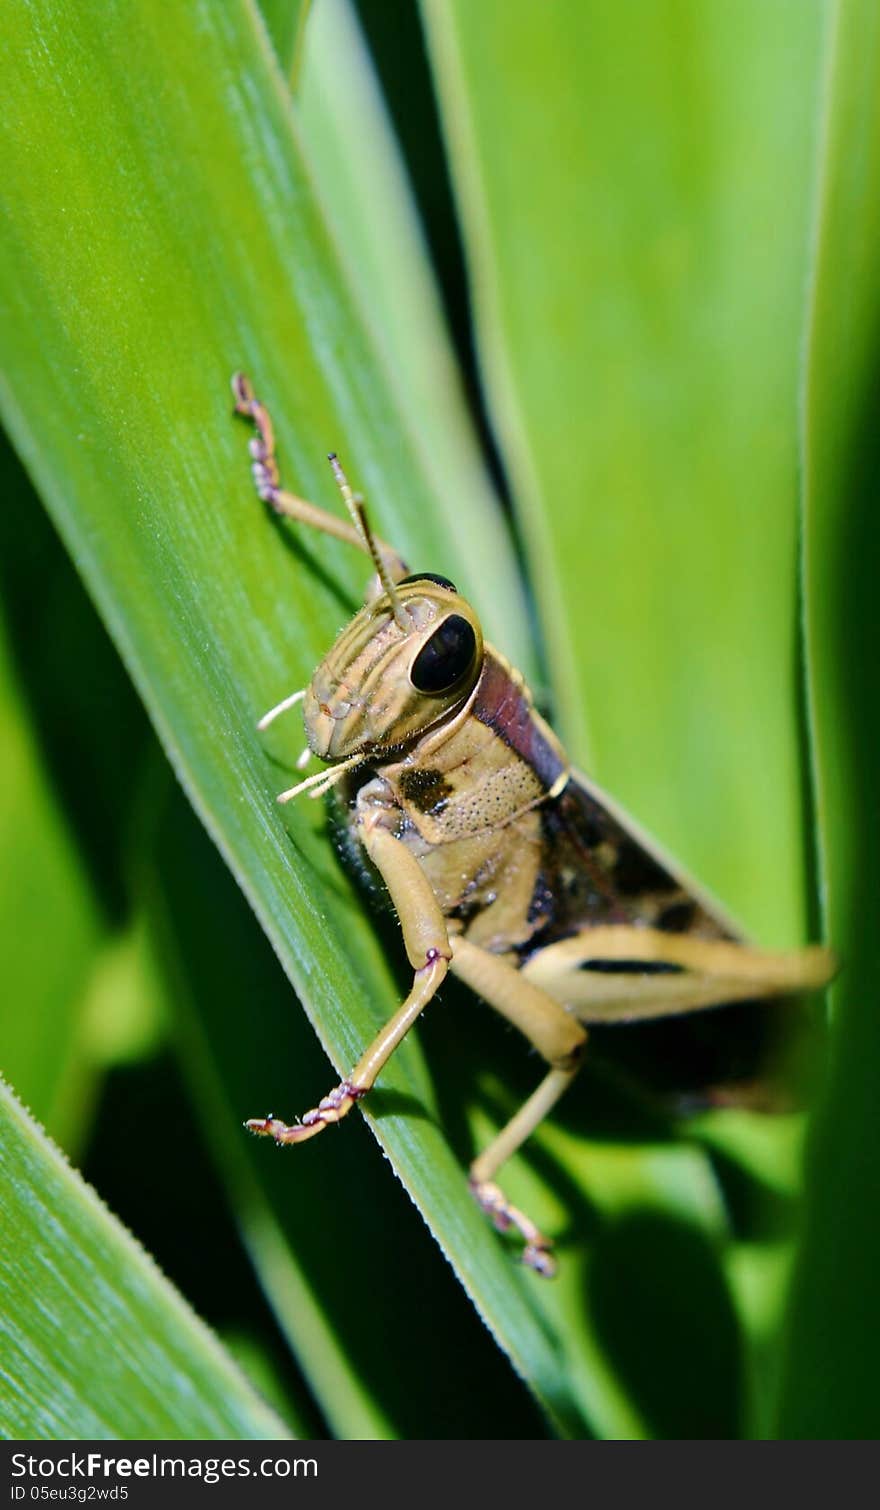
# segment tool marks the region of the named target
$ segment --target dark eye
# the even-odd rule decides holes
[[[453,614],[448,617],[425,644],[413,663],[410,674],[413,685],[420,692],[431,694],[441,693],[452,687],[472,665],[476,648],[476,636],[471,624],[460,615]]]
[[[453,592],[457,593],[457,589],[453,583],[445,577],[440,575],[425,572],[421,572],[407,576],[397,583],[398,586],[425,581],[435,584]]]

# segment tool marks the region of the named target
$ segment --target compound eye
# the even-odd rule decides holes
[[[472,666],[476,650],[476,637],[472,625],[460,615],[454,614],[448,617],[432,635],[415,659],[410,674],[413,685],[418,691],[429,694],[439,694],[453,687]]]
[[[457,587],[446,577],[436,574],[420,572],[405,577],[395,585],[400,586],[421,582],[429,582],[442,587],[457,594]]]

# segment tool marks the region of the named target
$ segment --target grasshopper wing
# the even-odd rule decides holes
[[[754,949],[712,899],[681,874],[599,789],[577,774],[543,813],[543,865],[532,909],[542,913],[542,925],[523,952],[524,974],[594,1027],[593,1048],[630,1068],[642,1081],[705,1102],[765,1103],[764,1073],[793,1035],[802,1033],[810,1019],[802,1001],[771,1002],[771,998],[792,997],[826,983],[834,968],[829,951],[816,947],[777,955]]]

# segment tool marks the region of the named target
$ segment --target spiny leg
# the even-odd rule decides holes
[[[445,921],[431,887],[417,861],[399,840],[384,827],[382,807],[367,807],[361,812],[359,828],[365,848],[385,881],[401,922],[407,954],[414,970],[413,987],[403,1004],[377,1035],[349,1075],[297,1123],[290,1125],[272,1116],[247,1121],[246,1126],[255,1133],[272,1137],[279,1144],[304,1142],[330,1124],[340,1121],[372,1087],[385,1064],[440,987],[449,967],[451,952]]]
[[[494,1181],[495,1175],[549,1112],[576,1075],[587,1033],[573,1013],[587,1020],[601,1020],[621,1004],[626,1016],[648,1016],[661,1012],[689,1011],[723,1001],[809,989],[826,982],[835,965],[828,951],[817,947],[777,956],[727,941],[708,941],[639,928],[614,926],[593,928],[536,953],[522,972],[464,939],[453,939],[453,970],[528,1037],[553,1066],[533,1094],[471,1166],[471,1185],[478,1202],[502,1230],[514,1226],[525,1239],[524,1261],[545,1275],[555,1272],[548,1242],[526,1215],[512,1206]],[[591,975],[586,966],[609,959],[634,963],[633,975]],[[637,964],[643,962],[675,966],[683,975],[638,974]]]
[[[552,1277],[556,1271],[556,1263],[551,1252],[552,1240],[543,1235],[534,1222],[508,1199],[494,1180],[496,1173],[519,1148],[549,1113],[576,1076],[578,1069],[577,1065],[568,1070],[551,1069],[533,1093],[481,1154],[471,1163],[469,1184],[472,1193],[483,1211],[491,1217],[497,1229],[504,1232],[514,1227],[523,1239],[522,1261],[545,1277]]]
[[[354,525],[281,488],[280,475],[275,448],[274,427],[268,410],[256,396],[250,382],[245,375],[238,373],[231,379],[236,412],[252,421],[257,432],[248,446],[252,460],[252,472],[258,496],[278,514],[337,537],[363,551],[363,542]]]
[[[584,1027],[544,991],[531,983],[503,959],[458,937],[453,939],[452,971],[524,1034],[551,1066],[541,1083],[470,1167],[470,1188],[479,1205],[502,1231],[514,1228],[524,1240],[523,1262],[547,1278],[557,1269],[550,1250],[552,1243],[526,1214],[509,1201],[495,1181],[496,1174],[548,1114],[578,1073],[587,1037]]]
[[[363,533],[355,524],[339,517],[282,488],[275,448],[274,428],[268,409],[257,397],[249,380],[244,374],[238,373],[231,380],[236,412],[252,421],[257,431],[249,446],[252,461],[252,472],[258,496],[279,515],[340,539],[367,554],[372,555]],[[375,543],[393,581],[407,575],[407,568],[393,548],[374,536]]]
[[[290,1125],[272,1116],[260,1119],[249,1119],[245,1124],[248,1129],[258,1134],[270,1136],[279,1144],[301,1143],[314,1136],[329,1124],[339,1122],[371,1088],[384,1065],[436,992],[447,972],[448,960],[442,955],[431,950],[431,956],[415,974],[412,990],[400,1008],[384,1026],[349,1075],[313,1108],[304,1114],[300,1122]]]

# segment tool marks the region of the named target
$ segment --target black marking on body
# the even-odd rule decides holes
[[[659,926],[669,933],[691,933],[710,939],[730,936],[700,904],[573,776],[559,796],[542,804],[542,863],[530,910],[543,921],[523,952],[523,956],[591,926],[620,924]]]
[[[692,926],[698,910],[697,904],[692,898],[686,898],[674,901],[662,911],[657,920],[656,926],[662,931],[676,933],[683,933],[689,931]]]
[[[404,771],[397,778],[402,798],[423,814],[437,814],[445,808],[454,789],[441,772],[431,769],[412,768]]]
[[[578,968],[582,971],[611,975],[627,975],[632,974],[647,975],[683,974],[682,967],[676,964],[662,961],[646,961],[635,958],[627,960],[623,959],[600,959],[583,961]]]
[[[607,842],[608,834],[602,820],[606,815],[575,782],[570,781],[559,797],[547,802],[540,807],[542,830],[542,863],[531,906],[544,922],[534,940],[535,944],[551,943],[586,926],[631,921],[615,891],[611,876],[599,857],[600,846]]]
[[[542,926],[553,917],[555,908],[555,899],[544,873],[540,872],[537,879],[531,900],[527,916],[528,923]]]
[[[680,885],[647,851],[632,838],[624,836],[617,847],[617,856],[612,873],[615,888],[624,898],[667,891],[680,891]]]
[[[449,918],[461,923],[465,932],[468,926],[485,908],[487,904],[486,898],[481,894],[475,885],[471,883],[461,897],[449,911]]]

